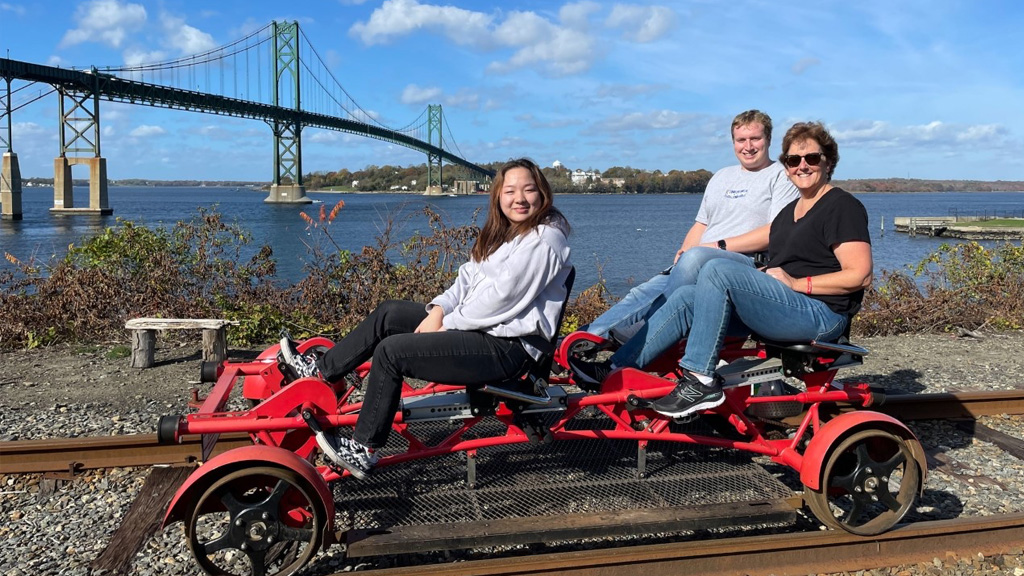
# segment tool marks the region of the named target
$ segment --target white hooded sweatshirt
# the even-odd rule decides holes
[[[447,330],[475,330],[499,337],[519,337],[537,335],[548,341],[554,336],[562,304],[567,296],[564,284],[572,265],[569,260],[570,251],[565,232],[554,224],[540,224],[537,228],[502,245],[484,261],[478,262],[471,260],[459,267],[457,281],[446,291],[432,300],[427,306],[428,311],[434,306],[440,306],[444,313],[442,324]],[[540,356],[540,351],[524,341],[524,346],[535,359]]]

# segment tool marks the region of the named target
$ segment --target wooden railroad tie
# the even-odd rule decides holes
[[[226,326],[237,325],[237,321],[218,319],[184,319],[162,318],[137,318],[126,321],[125,328],[131,330],[132,344],[131,367],[143,369],[153,366],[157,330],[202,329],[202,355],[204,361],[220,362],[226,359],[227,355]]]

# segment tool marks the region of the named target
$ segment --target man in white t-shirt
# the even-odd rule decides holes
[[[587,326],[583,330],[602,337],[625,341],[641,327],[647,314],[660,307],[670,293],[680,286],[695,284],[698,272],[706,261],[716,258],[728,258],[754,265],[755,255],[767,249],[770,224],[781,209],[798,197],[799,193],[779,163],[773,161],[769,154],[772,126],[771,117],[757,110],[750,110],[735,116],[731,128],[732,141],[739,164],[721,169],[709,181],[696,217],[675,257],[672,267],[633,289],[621,300]]]

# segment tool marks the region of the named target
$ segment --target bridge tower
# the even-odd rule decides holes
[[[442,178],[442,158],[440,154],[427,151],[427,182],[426,195],[439,195],[443,193]],[[431,145],[435,145],[434,134],[437,136],[436,147],[443,150],[442,132],[443,120],[442,105],[437,105],[428,105],[427,142]]]
[[[301,123],[297,120],[286,121],[274,120],[272,124],[275,146],[274,165],[274,177],[269,196],[264,201],[270,203],[309,203],[313,201],[306,196],[302,178],[301,155]],[[273,102],[275,106],[290,107],[301,112],[299,54],[299,30],[297,21],[280,23],[272,22],[274,38],[274,79]]]
[[[0,219],[7,220],[21,220],[23,216],[22,209],[22,195],[20,171],[17,155],[13,152],[12,141],[11,78],[5,76],[6,86],[6,91],[0,94],[0,106],[3,116],[6,120],[6,125],[0,129],[0,146],[3,150],[2,167],[0,171]]]
[[[61,213],[82,213],[108,215],[113,213],[108,201],[108,185],[106,167],[106,159],[101,156],[100,137],[100,113],[99,106],[100,84],[104,78],[94,67],[90,70],[94,83],[92,89],[84,88],[73,89],[66,86],[57,86],[60,124],[60,156],[54,160],[54,205],[50,212]],[[86,165],[89,170],[89,208],[78,208],[74,207],[72,170],[73,165]]]

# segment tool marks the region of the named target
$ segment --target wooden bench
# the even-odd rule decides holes
[[[202,355],[204,361],[222,362],[227,357],[226,326],[237,325],[239,322],[220,319],[184,319],[162,318],[136,318],[126,321],[125,328],[131,330],[132,341],[131,367],[140,369],[152,367],[154,363],[156,330],[202,329]]]

